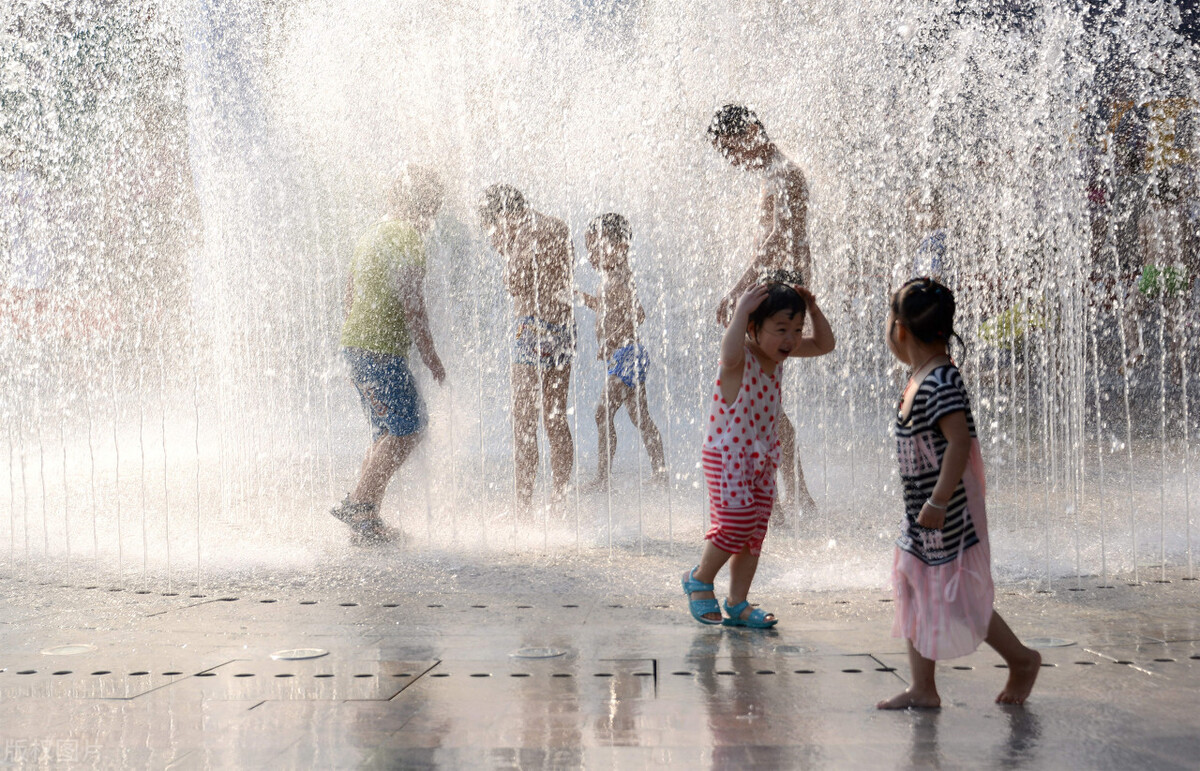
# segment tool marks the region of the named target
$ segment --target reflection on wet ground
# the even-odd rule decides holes
[[[288,590],[232,585],[197,596],[66,586],[27,575],[0,577],[0,766],[367,768],[679,767],[684,768],[1191,768],[1200,752],[1200,582],[1182,581],[1051,594],[1001,587],[997,603],[1020,636],[1044,644],[1045,669],[1026,708],[999,707],[991,702],[1005,679],[1000,659],[987,648],[938,668],[944,707],[938,712],[877,713],[872,704],[904,687],[907,668],[902,645],[889,637],[891,604],[880,590],[764,597],[784,620],[771,632],[699,627],[687,617],[682,595],[625,596],[491,593],[477,589],[412,595],[378,586],[315,589],[297,578]],[[271,654],[300,647],[314,658],[276,659]]]

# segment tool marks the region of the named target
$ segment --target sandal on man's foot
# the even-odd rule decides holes
[[[720,606],[716,599],[712,598],[692,600],[690,594],[700,591],[714,591],[713,584],[699,581],[694,578],[694,573],[698,566],[695,566],[682,580],[683,591],[688,598],[690,614],[699,622],[706,625],[720,625],[723,621],[705,618],[705,614],[720,614]]]
[[[759,608],[754,608],[744,620],[741,615],[749,605],[749,601],[744,601],[733,606],[729,606],[728,599],[724,604],[725,610],[729,617],[722,622],[726,626],[739,626],[762,629],[769,628],[777,624],[778,619],[767,619],[768,613]]]
[[[372,516],[353,524],[354,533],[352,537],[352,543],[357,546],[373,546],[389,543],[397,539],[398,532],[385,524],[378,516]]]
[[[374,504],[367,502],[352,502],[348,495],[342,502],[330,510],[330,514],[337,519],[354,528],[357,523],[367,518],[376,516],[376,508]]]

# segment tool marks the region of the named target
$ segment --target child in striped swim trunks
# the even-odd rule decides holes
[[[948,344],[954,333],[955,300],[949,288],[931,278],[916,278],[903,285],[893,296],[887,324],[887,344],[897,359],[913,368],[899,404],[894,428],[906,514],[896,544],[892,578],[896,603],[892,636],[906,638],[912,683],[904,692],[877,704],[880,709],[939,708],[941,703],[934,679],[936,661],[967,655],[986,641],[1008,664],[1008,682],[995,701],[1022,705],[1032,689],[1041,663],[1040,654],[1022,644],[993,607],[994,590],[990,569],[983,464],[968,397],[959,371],[948,356]]]
[[[747,597],[757,566],[775,496],[775,475],[780,455],[778,428],[781,398],[778,367],[787,357],[811,357],[829,354],[836,344],[831,328],[811,293],[793,281],[772,280],[752,286],[740,297],[732,320],[723,337],[719,367],[705,430],[702,460],[710,501],[710,527],[698,566],[683,574],[682,583],[692,616],[701,623],[766,628],[778,623],[774,615],[750,606]],[[728,616],[723,622],[712,581],[728,561],[730,568],[730,587],[724,607]],[[806,311],[812,322],[812,335],[803,335]]]

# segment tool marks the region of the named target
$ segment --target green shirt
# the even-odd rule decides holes
[[[351,265],[354,294],[349,314],[342,328],[341,346],[401,356],[407,355],[411,341],[402,302],[397,293],[399,276],[405,269],[414,267],[424,271],[426,257],[422,237],[412,225],[393,220],[381,220],[370,227],[357,242]]]

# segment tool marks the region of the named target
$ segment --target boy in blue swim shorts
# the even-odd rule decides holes
[[[585,237],[589,262],[601,274],[601,286],[598,296],[578,292],[583,303],[597,314],[596,335],[599,346],[598,358],[607,363],[607,377],[603,393],[595,414],[599,439],[599,461],[597,477],[587,485],[588,489],[598,489],[608,484],[612,459],[616,449],[614,418],[618,410],[624,405],[631,421],[640,432],[651,461],[654,481],[664,481],[666,473],[662,439],[648,409],[645,382],[650,363],[647,349],[637,340],[636,329],[645,319],[644,310],[637,299],[629,256],[631,230],[626,219],[619,214],[609,213],[595,218],[589,225]]]

